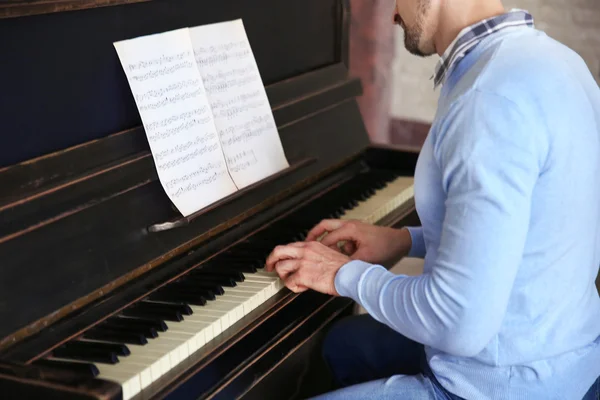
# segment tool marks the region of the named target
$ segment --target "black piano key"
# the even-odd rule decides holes
[[[95,377],[99,375],[99,370],[94,364],[85,362],[71,362],[60,360],[40,359],[33,362],[32,364],[53,369],[68,371],[79,374],[91,377]]]
[[[192,315],[193,311],[189,305],[185,304],[172,304],[161,302],[156,302],[143,300],[138,304],[157,309],[174,310],[179,312],[183,315]]]
[[[233,278],[226,276],[218,276],[205,273],[191,273],[187,275],[187,281],[192,282],[206,283],[229,287],[233,287],[237,286],[236,282]]]
[[[155,327],[133,326],[125,326],[117,324],[112,323],[107,321],[99,325],[99,328],[109,329],[112,330],[132,333],[142,335],[147,338],[154,338],[158,337],[158,332]]]
[[[113,326],[134,327],[139,327],[143,329],[153,329],[159,332],[165,332],[168,330],[168,326],[163,320],[157,319],[131,318],[123,317],[116,317],[110,318],[106,321]]]
[[[346,205],[347,209],[352,209],[358,206],[359,202],[358,201],[353,199],[354,200],[350,200]]]
[[[179,285],[173,286],[174,290],[183,290],[195,295],[198,295],[202,297],[207,300],[216,300],[216,293],[220,295],[224,293],[221,286],[213,286],[213,289],[203,288],[197,286],[192,283],[194,282],[186,283],[182,282],[180,287]],[[170,290],[171,288],[167,289]]]
[[[365,201],[369,199],[371,196],[372,195],[366,192],[363,192],[356,196],[357,199],[361,201]]]
[[[60,358],[90,362],[109,364],[115,364],[119,363],[118,356],[114,353],[83,352],[85,353],[71,351],[66,349],[56,349],[53,353],[54,356]]]
[[[213,290],[199,287],[192,282],[182,281],[177,281],[162,288],[160,292],[165,292],[169,293],[173,292],[177,293],[179,292],[188,293],[195,296],[200,296],[208,301],[209,300],[215,300],[216,298],[215,292]]]
[[[167,302],[184,303],[201,306],[206,305],[207,299],[201,295],[191,293],[186,291],[168,290],[163,289],[152,294],[147,298],[150,300]]]
[[[75,340],[65,343],[63,347],[77,350],[83,350],[87,349],[97,351],[112,352],[119,356],[126,356],[130,355],[130,351],[128,347],[124,344],[120,343],[104,343],[91,341],[81,340]]]
[[[229,266],[234,266],[241,271],[248,270],[244,272],[251,272],[257,268],[259,268],[263,265],[266,260],[267,255],[260,258],[256,257],[252,258],[240,257],[232,257],[224,259],[220,259],[215,261],[210,264],[212,268],[219,269]]]
[[[179,322],[183,320],[183,316],[180,310],[173,307],[169,307],[165,306],[161,307],[157,307],[143,301],[135,304],[127,309],[123,310],[122,315],[129,316],[147,318],[156,318],[168,321],[172,321]]]
[[[226,263],[222,265],[223,270],[224,269],[242,272],[243,273],[256,273],[258,269],[263,267],[264,266],[264,262],[260,263],[257,263],[253,265],[249,264],[241,263]]]
[[[344,213],[344,211],[342,210],[335,210],[330,214],[330,218],[334,218],[333,219],[341,217]]]
[[[176,282],[174,286],[177,285],[177,286],[181,285],[191,289],[197,289],[199,292],[203,290],[208,290],[217,295],[224,295],[224,290],[222,286],[209,282],[204,282],[201,280],[196,279],[196,280],[191,279],[189,275],[181,278]]]
[[[215,276],[199,276],[198,278],[203,280],[205,282],[209,282],[217,284],[223,287],[235,287],[237,286],[237,282],[233,279],[225,276],[221,277]]]
[[[83,337],[87,339],[104,341],[140,345],[144,345],[148,343],[146,336],[142,334],[124,330],[96,327],[84,332]]]
[[[97,362],[111,364],[115,364],[119,362],[118,356],[121,355],[126,356],[130,354],[129,349],[123,344],[80,341],[71,341],[53,350],[54,357],[93,362]]]
[[[147,336],[141,333],[129,330],[126,328],[113,328],[102,326],[98,326],[87,331],[83,334],[83,338],[95,340],[104,340],[110,342],[144,345],[148,343]]]
[[[221,271],[225,270],[230,271],[244,272],[248,273],[252,273],[256,272],[257,268],[262,268],[266,259],[267,258],[259,260],[255,259],[235,258],[230,259],[226,259],[215,261],[210,264],[211,270],[213,269]],[[191,271],[191,275],[201,274],[201,272],[197,272]]]
[[[215,294],[215,290],[218,290],[220,286],[217,284],[210,282],[201,286],[199,284],[203,282],[199,279],[187,279],[181,278],[181,280],[175,282],[160,290],[170,293],[173,292],[177,293],[181,293],[188,296],[200,296],[206,299],[214,299]]]
[[[227,277],[232,279],[237,282],[243,282],[245,279],[244,274],[240,271],[218,269],[207,269],[206,271],[200,270],[192,271],[199,275],[206,275],[222,277]]]
[[[238,258],[249,259],[249,260],[262,257],[269,252],[269,249],[249,248],[244,248],[242,247],[238,248],[237,246],[219,255],[219,259],[223,259]]]

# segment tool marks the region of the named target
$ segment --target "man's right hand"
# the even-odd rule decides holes
[[[345,242],[341,248],[345,254],[354,259],[376,264],[380,264],[406,256],[410,251],[412,244],[411,236],[407,229],[395,229],[387,227],[382,227],[364,223],[360,221],[329,219],[322,221],[307,234],[306,241],[315,241],[325,234],[321,241],[324,245],[337,250],[339,242]]]

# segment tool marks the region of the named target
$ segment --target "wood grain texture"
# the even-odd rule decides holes
[[[358,100],[360,108],[367,130],[372,141],[380,143],[389,143],[389,111],[391,102],[392,80],[392,64],[394,56],[394,26],[392,22],[393,14],[393,6],[389,0],[351,0],[350,47],[350,73],[360,77],[363,84],[363,94]]]
[[[27,399],[36,398],[70,400],[113,400],[121,397],[121,387],[113,382],[87,377],[68,371],[52,369],[38,366],[17,364],[0,361],[0,390],[4,399]]]
[[[0,0],[0,19],[11,18],[35,15],[80,10],[99,7],[114,6],[133,3],[147,2],[151,0],[61,0],[55,1],[33,0],[26,1],[18,0]]]

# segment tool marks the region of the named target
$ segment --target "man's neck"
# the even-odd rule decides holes
[[[438,55],[442,56],[448,47],[463,29],[480,21],[495,16],[500,15],[506,12],[500,0],[488,0],[484,1],[468,0],[460,1],[444,2],[439,12],[439,23],[437,33],[434,38],[434,41]]]

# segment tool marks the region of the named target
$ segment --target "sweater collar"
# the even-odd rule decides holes
[[[450,70],[476,46],[482,40],[486,37],[494,33],[509,27],[518,27],[523,26],[534,27],[533,17],[526,10],[514,9],[509,12],[480,21],[463,29],[446,50],[436,65],[435,72],[433,76],[435,88],[444,83]]]

